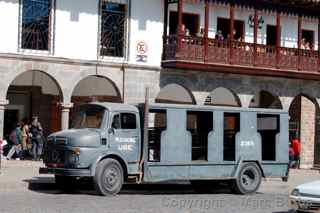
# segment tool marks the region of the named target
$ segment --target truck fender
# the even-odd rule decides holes
[[[251,162],[257,164],[257,165],[261,172],[263,178],[265,178],[265,175],[261,165],[260,161],[256,161],[252,160],[252,161],[249,160],[243,161],[241,157],[240,158],[236,167],[233,177],[236,178],[238,176],[240,169],[244,163],[248,163]]]
[[[96,168],[100,161],[101,161],[107,158],[111,158],[117,160],[121,165],[123,169],[125,177],[126,177],[128,173],[127,169],[128,167],[127,163],[124,159],[119,153],[111,152],[109,152],[105,154],[100,156],[91,166],[90,168],[91,172],[91,176],[94,176],[96,171]]]

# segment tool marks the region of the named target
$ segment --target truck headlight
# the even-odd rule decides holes
[[[294,189],[291,193],[292,196],[296,196],[296,197],[300,195],[300,193],[298,189]]]
[[[74,147],[72,148],[71,149],[73,153],[74,154],[79,156],[81,151],[80,148]]]
[[[71,152],[69,152],[68,159],[68,163],[73,166],[77,166],[79,162],[79,159],[81,151],[80,148],[76,147],[72,147],[74,148],[71,148]]]

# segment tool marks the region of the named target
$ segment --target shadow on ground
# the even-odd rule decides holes
[[[186,181],[182,183],[173,183],[169,182],[153,184],[124,184],[123,188],[119,194],[125,194],[148,195],[156,195],[193,194],[205,194],[203,193],[196,193],[193,189],[190,183]],[[60,190],[56,185],[53,177],[35,177],[35,178],[23,180],[23,181],[28,183],[28,189],[39,193],[54,194],[65,194],[66,192]],[[74,188],[77,190],[66,193],[75,194],[85,194],[96,195],[93,184],[92,180],[86,179],[77,182]],[[217,185],[208,192],[211,194],[232,194],[232,192],[229,188],[228,184],[222,183]],[[205,193],[208,193],[207,189]]]

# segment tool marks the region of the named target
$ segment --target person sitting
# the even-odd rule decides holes
[[[306,48],[306,42],[305,38],[302,38],[301,41],[301,49],[305,50]]]
[[[224,37],[221,30],[218,30],[217,34],[215,35],[215,39],[217,42],[219,47],[220,46],[223,44],[224,38]]]
[[[203,37],[204,35],[204,29],[202,27],[198,33],[197,32],[197,37]]]

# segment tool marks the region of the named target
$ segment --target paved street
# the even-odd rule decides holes
[[[264,181],[257,195],[247,196],[232,195],[229,191],[219,187],[211,194],[197,194],[193,192],[189,184],[170,184],[130,185],[126,185],[119,195],[114,197],[102,197],[95,195],[91,187],[81,186],[81,190],[71,194],[67,194],[60,191],[55,188],[53,176],[43,176],[38,175],[38,169],[41,163],[37,162],[13,161],[2,161],[2,168],[0,178],[0,212],[35,213],[72,212],[84,213],[93,212],[118,213],[162,213],[173,212],[194,213],[221,212],[272,213],[283,213],[288,212],[287,199],[289,192],[297,185],[304,182],[320,179],[319,172],[310,170],[292,171],[290,179],[288,183],[284,183],[279,180],[268,180]]]

